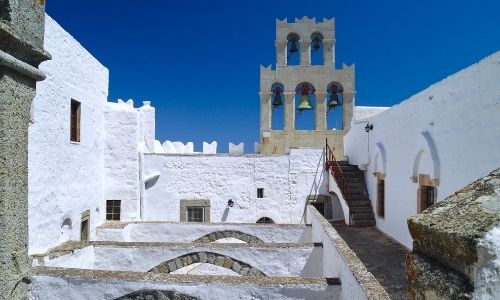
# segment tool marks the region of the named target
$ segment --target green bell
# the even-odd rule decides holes
[[[312,110],[313,108],[310,103],[309,99],[309,95],[301,95],[301,100],[300,104],[299,104],[297,109],[300,111],[308,110]]]

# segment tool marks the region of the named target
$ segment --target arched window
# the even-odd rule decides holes
[[[263,217],[259,219],[256,223],[262,224],[264,223],[271,224],[275,223],[271,218],[265,217]]]
[[[272,96],[272,116],[271,125],[273,130],[282,130],[284,127],[284,108],[283,104],[285,99],[283,94],[284,88],[283,84],[279,83],[274,83],[271,88]]]
[[[299,42],[300,38],[298,34],[292,33],[290,33],[287,38],[288,43],[287,44],[287,65],[299,65],[300,63],[300,46]]]
[[[327,87],[327,110],[328,108],[327,115],[327,129],[343,130],[343,112],[342,108],[343,100],[343,88],[341,84],[337,82],[331,82]]]
[[[303,82],[298,85],[295,90],[296,94],[295,96],[296,108],[296,115],[295,128],[298,130],[310,130],[314,129],[315,113],[314,114],[315,96],[315,89],[313,85],[307,82]]]
[[[311,35],[311,64],[314,65],[322,65],[324,64],[323,57],[323,37],[321,33],[317,32]]]

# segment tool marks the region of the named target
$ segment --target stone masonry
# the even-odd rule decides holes
[[[232,270],[242,276],[266,276],[263,272],[245,263],[227,256],[210,252],[198,252],[194,253],[189,253],[162,263],[147,272],[160,273],[169,273],[190,265],[194,263],[206,263],[215,265]]]
[[[28,125],[30,121],[30,108],[32,99],[35,95],[36,81],[44,79],[44,75],[37,69],[39,64],[50,57],[43,49],[44,19],[44,0],[20,0],[16,1],[2,0],[0,4],[0,299],[25,299],[31,274],[31,264],[27,251],[28,236],[27,207],[27,191]]]
[[[413,246],[414,254],[407,257],[406,262],[406,271],[409,292],[413,299],[455,299],[488,298],[484,295],[474,295],[480,291],[490,294],[495,294],[495,282],[499,282],[498,267],[488,263],[497,260],[495,249],[499,247],[493,243],[490,249],[485,249],[483,243],[486,235],[500,227],[500,169],[496,169],[488,175],[472,183],[445,199],[435,204],[420,214],[408,219],[408,226],[414,242]]]
[[[255,244],[260,244],[264,243],[262,240],[252,235],[247,234],[239,231],[226,230],[224,231],[219,231],[208,234],[199,238],[192,242],[195,243],[209,243],[225,238],[235,238],[248,243]]]

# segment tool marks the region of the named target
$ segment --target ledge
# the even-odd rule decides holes
[[[315,277],[311,278],[297,277],[288,277],[238,276],[193,275],[177,274],[150,273],[142,272],[116,271],[91,270],[85,269],[56,268],[47,267],[36,267],[32,270],[34,276],[70,277],[94,280],[113,280],[136,281],[155,281],[164,282],[187,283],[193,284],[200,283],[220,283],[243,284],[278,285],[340,285],[340,280],[331,278],[321,278]]]
[[[96,228],[99,229],[122,229],[129,225],[136,224],[136,225],[169,224],[176,224],[186,226],[201,226],[199,225],[208,226],[249,226],[263,228],[267,227],[284,228],[304,228],[307,226],[303,224],[286,224],[264,223],[237,223],[215,222],[206,223],[188,222],[159,221],[127,221],[123,222],[111,221],[107,221]]]

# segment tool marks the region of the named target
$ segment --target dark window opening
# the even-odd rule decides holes
[[[260,223],[264,224],[265,223],[270,224],[275,222],[270,218],[266,217],[263,217],[259,219],[256,223]]]
[[[106,220],[120,220],[121,204],[121,200],[107,200],[106,203]]]
[[[80,240],[83,241],[88,241],[89,239],[89,222],[88,218],[86,219],[82,219],[81,224],[81,231]]]
[[[71,112],[70,131],[70,140],[74,142],[80,142],[80,127],[81,109],[81,103],[75,100],[71,100]]]
[[[187,214],[186,218],[188,222],[204,222],[204,207],[187,207],[187,209],[186,214]]]
[[[257,198],[264,198],[264,188],[257,188]]]
[[[436,190],[435,187],[422,185],[421,188],[421,211],[422,211],[433,205],[435,202],[435,194]]]
[[[377,215],[380,217],[384,218],[385,216],[385,180],[383,179],[379,179],[377,185]]]

